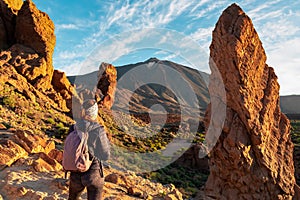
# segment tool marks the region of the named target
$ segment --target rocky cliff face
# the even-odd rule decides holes
[[[289,120],[281,112],[279,106],[279,85],[273,69],[266,64],[266,56],[260,40],[250,19],[239,6],[233,4],[224,11],[219,19],[213,32],[213,39],[210,48],[210,55],[212,59],[210,63],[212,71],[209,88],[211,96],[220,96],[220,82],[223,81],[226,93],[226,107],[226,118],[222,132],[216,145],[210,153],[210,175],[205,187],[206,196],[215,199],[291,199],[294,195],[294,188],[295,184],[293,158],[293,145],[291,141]],[[207,122],[207,128],[212,113],[211,109],[208,109]],[[217,74],[217,70],[221,75],[221,81]]]
[[[0,49],[7,48],[13,44],[14,44],[15,40],[14,36],[15,30],[15,25],[16,17],[18,12],[21,8],[23,1],[21,0],[4,0],[0,2]]]
[[[42,92],[52,99],[58,106],[60,108],[66,111],[71,109],[71,99],[74,89],[66,78],[62,81],[59,77],[63,77],[62,73],[55,72],[52,63],[52,57],[56,40],[54,33],[54,25],[53,23],[47,14],[38,10],[32,1],[28,0],[24,2],[21,0],[0,0],[1,11],[0,14],[0,44],[1,54],[0,56],[2,65],[10,65],[14,67],[19,74],[26,78],[26,82],[34,86],[38,90]]]

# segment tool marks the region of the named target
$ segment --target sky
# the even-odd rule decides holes
[[[274,0],[270,1],[252,0],[233,1],[223,0],[216,1],[212,0],[155,0],[151,1],[141,0],[80,0],[47,0],[33,0],[37,7],[48,14],[55,25],[56,43],[53,60],[54,68],[66,72],[67,76],[85,73],[97,70],[100,63],[105,62],[111,63],[116,66],[141,62],[153,57],[163,60],[169,60],[210,73],[208,65],[209,46],[211,42],[211,34],[223,10],[233,3],[237,3],[251,19],[262,42],[267,55],[267,64],[275,69],[280,86],[280,95],[300,94],[300,0]]]

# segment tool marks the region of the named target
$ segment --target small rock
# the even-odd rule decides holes
[[[0,124],[0,130],[6,130],[7,129],[6,126],[1,123]]]
[[[118,184],[120,182],[120,178],[118,174],[114,173],[113,173],[111,174],[110,174],[105,177],[105,181],[110,182],[116,184]]]
[[[168,185],[164,185],[168,190],[169,191],[173,191],[175,188],[176,187],[172,184],[166,184]]]
[[[128,194],[136,197],[143,197],[144,196],[142,191],[139,189],[134,187],[130,187],[129,189],[128,187]]]
[[[62,162],[63,158],[63,152],[57,149],[52,149],[48,154],[49,157],[56,160],[60,163]]]
[[[170,194],[175,196],[177,199],[182,200],[183,199],[182,194],[181,192],[176,189],[173,189],[172,193],[171,191]]]

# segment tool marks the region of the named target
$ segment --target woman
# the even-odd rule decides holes
[[[89,134],[88,140],[89,154],[93,161],[88,171],[84,172],[71,172],[70,178],[69,195],[69,200],[75,200],[79,198],[83,190],[87,187],[87,192],[88,200],[101,200],[103,191],[104,182],[104,178],[101,160],[108,160],[110,155],[110,144],[103,126],[99,125],[97,121],[98,113],[98,106],[95,100],[90,99],[83,102],[82,106],[83,110],[82,119],[76,121],[76,127],[80,130]],[[71,131],[75,128],[72,126],[70,130]]]

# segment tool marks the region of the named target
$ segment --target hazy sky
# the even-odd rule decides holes
[[[219,1],[209,0],[155,0],[151,1],[141,0],[126,1],[110,0],[63,0],[33,0],[39,9],[47,13],[55,24],[56,40],[56,46],[54,56],[54,68],[64,71],[70,76],[80,72],[82,64],[88,57],[92,57],[99,63],[103,61],[111,63],[117,66],[144,61],[151,57],[169,60],[193,67],[209,73],[208,66],[196,67],[188,56],[193,49],[186,50],[197,43],[199,50],[204,52],[203,58],[209,54],[209,46],[211,42],[211,34],[216,22],[224,9],[234,2],[226,0]],[[266,51],[268,64],[274,68],[281,86],[280,95],[300,94],[300,0],[276,0],[272,1],[248,0],[242,1],[235,1],[246,13],[252,20]],[[101,52],[95,55],[99,48]],[[158,46],[162,43],[166,46]],[[98,70],[94,68],[89,70]]]

